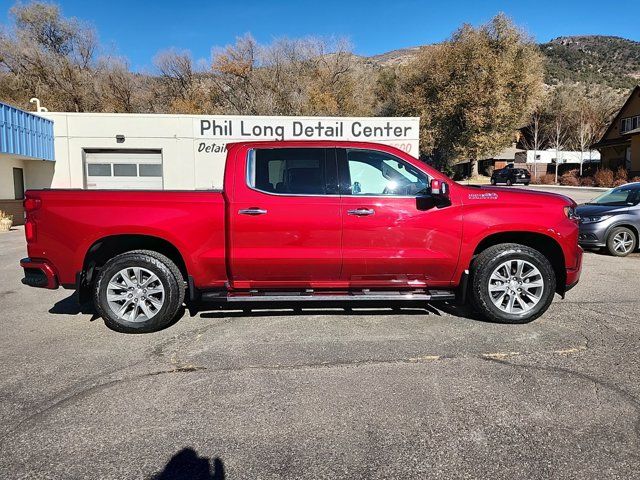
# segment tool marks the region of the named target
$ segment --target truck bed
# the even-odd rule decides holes
[[[110,190],[61,190],[31,190],[26,192],[26,198],[38,201],[38,207],[31,213],[29,223],[35,224],[35,241],[29,242],[28,254],[31,259],[46,258],[53,266],[59,283],[66,287],[75,287],[87,253],[98,240],[111,236],[114,242],[129,242],[138,235],[154,237],[173,245],[178,250],[195,285],[201,288],[218,288],[226,283],[225,250],[225,200],[221,191],[136,191]]]

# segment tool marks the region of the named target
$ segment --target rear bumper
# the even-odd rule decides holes
[[[52,289],[58,289],[59,283],[53,268],[50,264],[43,260],[25,258],[20,261],[20,265],[24,270],[24,278],[22,279],[22,283],[32,287]]]

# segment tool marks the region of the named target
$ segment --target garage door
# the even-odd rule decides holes
[[[99,152],[85,152],[85,184],[87,189],[142,189],[159,190],[163,189],[162,164],[162,152],[109,151],[101,151]]]

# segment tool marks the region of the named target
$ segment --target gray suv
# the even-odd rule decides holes
[[[579,244],[586,248],[593,248],[606,247],[611,254],[617,256],[625,256],[636,250],[638,243],[638,236],[640,229],[640,182],[636,182],[617,187],[607,192],[585,204],[578,206],[577,213],[580,218]]]

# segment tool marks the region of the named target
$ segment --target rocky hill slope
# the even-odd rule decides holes
[[[554,85],[563,82],[585,82],[605,85],[616,89],[623,90],[629,89],[640,83],[640,42],[626,39],[620,37],[591,35],[592,36],[573,36],[559,37],[539,46],[546,59],[546,71],[545,80],[547,84]],[[415,57],[421,48],[429,48],[417,46],[392,51],[365,58],[370,62],[383,66],[395,66],[407,64]]]

